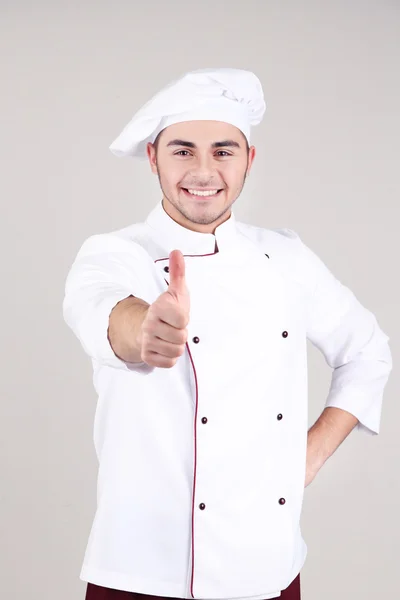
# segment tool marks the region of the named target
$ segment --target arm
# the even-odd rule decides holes
[[[306,479],[305,486],[309,485],[315,477],[326,461],[336,450],[359,422],[355,416],[348,412],[339,408],[331,407],[326,407],[318,419],[308,431],[307,450]]]
[[[120,301],[112,310],[109,318],[108,337],[109,342],[116,356],[125,362],[134,363],[142,362],[141,355],[141,327],[148,309],[150,305],[142,299],[131,296]]]
[[[189,317],[189,294],[185,281],[185,264],[183,255],[179,250],[172,251],[169,256],[170,282],[167,290],[161,294],[152,259],[142,247],[135,242],[122,239],[110,233],[89,237],[81,248],[67,276],[63,306],[64,319],[78,338],[87,354],[98,364],[145,374],[151,373],[155,367],[172,368],[185,350]]]
[[[190,305],[190,297],[185,278],[185,262],[182,253],[178,250],[173,250],[169,256],[170,282],[166,291],[160,294],[156,300],[150,305],[146,302],[138,298],[128,297],[116,305],[110,314],[108,338],[113,349],[117,356],[126,361],[134,362],[143,361],[150,367],[172,368],[184,352],[187,339],[187,327],[189,319]]]
[[[134,370],[144,373],[150,372],[153,368],[140,361],[139,349],[136,345],[136,333],[145,308],[157,297],[158,290],[154,286],[153,277],[149,274],[153,268],[153,262],[142,247],[136,243],[121,239],[113,234],[93,235],[83,243],[70,269],[66,280],[63,307],[63,315],[66,322],[81,343],[84,350],[96,363],[125,370]]]
[[[334,277],[327,266],[297,237],[297,252],[300,259],[299,265],[308,294],[307,337],[323,354],[328,365],[333,369],[331,383],[324,409],[320,417],[308,432],[307,457],[307,481],[310,482],[317,472],[353,429],[372,435],[378,435],[382,408],[383,392],[392,368],[392,358],[388,343],[389,339],[379,326],[376,317],[359,302],[351,290]]]

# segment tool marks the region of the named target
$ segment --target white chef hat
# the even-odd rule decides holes
[[[230,68],[218,68],[214,69],[201,69],[190,72],[178,79],[173,81],[150,99],[135,115],[109,147],[116,156],[130,156],[146,158],[146,147],[148,142],[154,142],[158,134],[166,127],[175,123],[194,120],[216,120],[229,123],[241,130],[249,142],[250,138],[250,127],[260,123],[265,111],[265,104],[261,83],[255,74],[246,70]]]

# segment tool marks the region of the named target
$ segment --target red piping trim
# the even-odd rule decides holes
[[[195,499],[197,464],[197,425],[198,403],[198,383],[196,370],[191,352],[187,341],[186,344],[187,348],[193,371],[195,382],[196,398],[194,424],[194,475],[193,480],[192,503],[192,518],[191,522],[192,530],[191,542],[192,552],[191,580],[190,589],[192,598],[195,598],[193,590],[194,578],[194,521]],[[201,257],[214,255],[216,252],[202,255],[185,255],[183,256],[196,257]],[[154,259],[154,263],[165,260],[169,260],[169,256],[165,258]],[[168,286],[169,285],[168,281],[164,278]]]
[[[193,586],[194,582],[194,521],[195,499],[197,464],[197,425],[198,403],[198,383],[196,370],[191,352],[187,341],[186,345],[188,352],[193,371],[195,382],[195,388],[196,392],[195,397],[195,405],[194,428],[194,466],[193,470],[194,474],[193,479],[192,501],[191,538],[192,558],[191,573],[191,581],[190,588],[192,597],[194,598]],[[158,259],[153,262],[156,262],[163,260],[168,260],[169,256],[167,259]],[[164,278],[168,286],[169,285],[168,281]],[[201,255],[202,256],[208,256],[211,254]],[[197,254],[192,256],[198,256]]]
[[[200,257],[211,256],[217,253],[218,252],[214,252],[212,253],[205,254],[199,255],[190,255],[186,254],[182,256],[186,257]],[[155,259],[154,261],[155,263],[161,261],[165,260],[169,260],[169,256],[165,258],[163,258]]]
[[[195,493],[196,484],[197,462],[197,424],[198,402],[198,384],[196,371],[193,360],[192,355],[189,348],[188,343],[186,343],[189,355],[193,370],[195,380],[196,396],[195,414],[194,421],[194,473],[193,482],[192,505],[192,557],[191,580],[191,584],[190,588],[192,597],[194,598],[193,586],[194,580],[194,527]]]
[[[197,425],[198,403],[198,383],[196,370],[191,352],[187,341],[186,345],[193,371],[195,382],[195,388],[196,392],[195,403],[194,430],[194,462],[193,473],[194,471],[193,479],[192,502],[192,513],[191,526],[192,528],[191,535],[192,563],[191,568],[191,578],[190,589],[192,598],[195,598],[193,589],[194,581],[194,558],[195,554],[194,543],[194,521],[195,499],[196,484],[197,462]],[[215,252],[207,254],[199,255],[184,255],[185,258],[187,256],[192,257],[202,257],[215,255],[217,253]],[[169,256],[167,257],[154,260],[155,263],[165,260],[169,260]],[[168,286],[169,285],[168,281],[164,278]]]

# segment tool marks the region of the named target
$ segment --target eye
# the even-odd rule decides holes
[[[174,153],[174,155],[176,155],[185,156],[190,155],[189,151],[185,150],[181,150]],[[217,155],[218,155],[222,157],[228,156],[232,156],[229,152],[222,150],[218,151],[217,150]]]

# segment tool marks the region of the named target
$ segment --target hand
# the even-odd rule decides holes
[[[170,368],[175,365],[178,359],[184,352],[188,333],[186,328],[189,321],[190,300],[185,278],[185,264],[183,254],[178,250],[173,250],[169,256],[169,263],[170,283],[168,289],[148,308],[141,327],[141,354],[142,360],[151,366]]]

